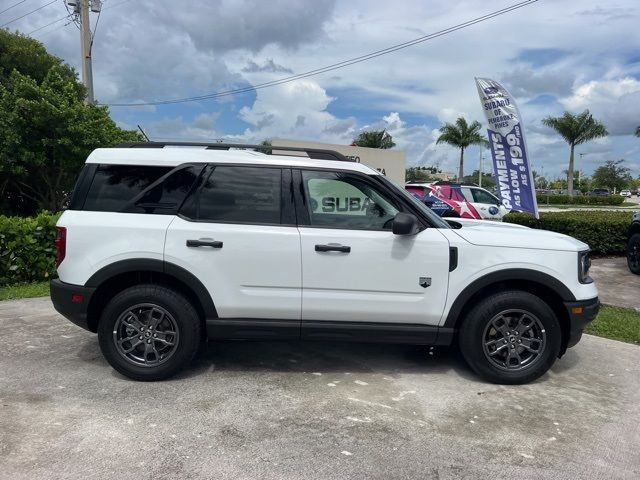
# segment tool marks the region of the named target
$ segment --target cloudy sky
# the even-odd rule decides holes
[[[541,0],[519,10],[394,53],[328,73],[269,88],[217,99],[171,105],[136,107],[111,107],[112,116],[124,127],[141,124],[152,139],[256,141],[274,137],[302,139],[347,144],[364,128],[386,128],[406,153],[408,165],[439,165],[443,170],[454,171],[457,153],[453,148],[433,143],[440,125],[461,115],[485,122],[474,84],[474,75],[502,80],[519,102],[534,168],[553,179],[567,167],[568,147],[556,134],[540,124],[544,116],[588,109],[607,126],[611,136],[578,147],[578,167],[588,174],[605,160],[625,158],[635,177],[640,175],[640,139],[631,134],[640,123],[640,5],[639,0]],[[394,2],[367,0],[214,0],[190,2],[162,0],[106,0],[95,35],[93,62],[96,99],[104,104],[141,102],[181,98],[254,85],[322,67],[429,34],[516,3],[512,1],[399,0]],[[64,3],[60,0],[7,26],[40,39],[50,51],[77,68],[80,59],[78,30],[73,23],[66,25]],[[46,0],[28,0],[0,15],[1,24],[50,2]],[[465,170],[477,169],[479,149],[469,149]],[[18,1],[0,0],[0,12]],[[61,21],[33,32],[57,19]]]

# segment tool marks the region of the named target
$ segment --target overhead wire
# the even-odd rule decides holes
[[[5,10],[0,11],[0,15],[13,8],[23,3],[28,0],[21,0],[7,8],[3,9]]]
[[[26,35],[30,35],[41,30],[57,23],[63,20],[71,18],[71,15],[66,15],[60,18],[33,30],[27,33]],[[53,31],[56,29],[52,30]]]
[[[401,50],[468,27],[488,20],[534,3],[539,0],[526,0],[475,18],[418,38],[336,63],[298,74],[259,84],[204,95],[174,99],[132,103],[110,103],[105,105],[113,107],[127,107],[174,104],[192,102],[217,98],[244,93],[279,85],[328,72],[342,68]]]
[[[51,1],[29,12],[28,12],[1,25],[0,24],[0,28],[3,28],[17,21],[42,9],[56,2],[58,0],[51,0]]]

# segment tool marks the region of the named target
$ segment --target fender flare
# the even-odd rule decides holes
[[[575,297],[568,287],[557,279],[548,274],[539,271],[527,269],[507,269],[490,273],[476,280],[469,285],[461,292],[453,303],[448,313],[443,327],[454,328],[461,313],[469,300],[482,289],[492,284],[508,281],[525,281],[535,283],[545,288],[551,289],[557,293],[562,300],[566,302],[575,301]]]
[[[163,273],[173,277],[185,285],[194,292],[200,302],[205,314],[205,318],[217,318],[217,313],[213,301],[209,292],[199,279],[185,269],[172,263],[154,259],[128,259],[115,262],[102,268],[93,274],[85,283],[85,287],[96,288],[113,277],[124,273],[145,271]]]

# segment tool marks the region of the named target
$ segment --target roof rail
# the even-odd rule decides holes
[[[332,160],[350,162],[355,161],[350,159],[338,152],[331,150],[313,148],[299,147],[270,146],[264,145],[240,144],[217,143],[195,142],[163,142],[152,141],[148,142],[127,142],[116,145],[115,148],[163,148],[167,146],[202,147],[212,150],[247,149],[260,151],[271,150],[269,151],[302,152],[306,153],[309,158],[323,160]],[[285,152],[283,155],[288,156]]]

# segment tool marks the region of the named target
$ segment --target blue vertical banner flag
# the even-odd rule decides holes
[[[522,118],[513,98],[501,84],[493,80],[482,78],[476,78],[476,84],[488,125],[488,138],[492,155],[494,172],[499,196],[505,207],[514,211],[528,212],[539,218],[533,175],[529,160],[522,123]]]

